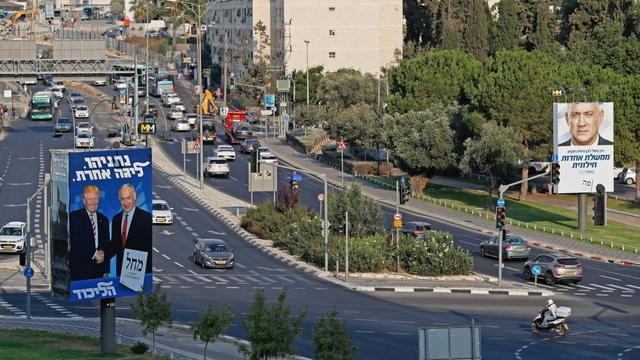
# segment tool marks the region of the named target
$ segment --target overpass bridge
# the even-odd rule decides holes
[[[78,80],[82,81],[97,79],[104,79],[108,75],[116,77],[123,76],[131,76],[135,73],[134,60],[111,58],[106,57],[105,51],[104,40],[53,40],[53,57],[49,59],[40,58],[36,42],[32,40],[0,40],[0,81],[34,81],[41,75],[52,74],[56,79]]]

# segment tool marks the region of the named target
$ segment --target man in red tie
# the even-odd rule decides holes
[[[124,184],[119,191],[119,198],[122,210],[113,217],[111,225],[111,243],[109,257],[116,256],[116,275],[120,276],[122,267],[124,248],[146,252],[147,256],[145,274],[151,273],[152,265],[152,215],[148,212],[136,206],[136,192],[134,187],[130,184]]]
[[[70,275],[72,281],[79,280],[99,278],[103,277],[103,273],[108,273],[108,266],[104,261],[104,254],[109,242],[109,224],[106,216],[97,211],[99,205],[100,191],[98,187],[94,185],[86,185],[83,190],[83,203],[84,207],[71,212],[69,216],[70,226]]]

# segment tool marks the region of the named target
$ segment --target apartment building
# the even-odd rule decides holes
[[[223,61],[225,34],[227,39],[227,58],[230,71],[241,73],[251,61],[256,62],[261,58],[268,59],[272,71],[291,73],[294,69],[305,71],[308,61],[309,67],[323,65],[326,72],[343,68],[353,68],[366,73],[378,74],[381,68],[391,66],[403,46],[403,23],[402,0],[231,0],[211,5],[207,15],[210,25],[207,32],[207,41],[212,47],[212,62],[220,65]]]

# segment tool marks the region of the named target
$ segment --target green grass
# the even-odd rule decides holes
[[[4,360],[14,360],[32,359],[45,360],[57,360],[80,359],[86,360],[99,359],[122,359],[126,360],[143,359],[150,359],[151,355],[134,355],[128,347],[121,345],[118,346],[118,354],[100,354],[100,342],[98,338],[83,337],[74,335],[22,329],[6,330],[8,329],[0,329],[0,358]],[[163,357],[155,357],[159,359],[167,359]]]
[[[552,227],[555,234],[562,235],[569,237],[571,232],[579,238],[580,234],[577,229],[577,211],[557,206],[530,201],[517,201],[506,198],[507,217],[516,224],[520,221],[523,228],[525,223],[529,223],[529,229],[544,230],[550,233]],[[596,227],[589,218],[587,231],[583,234],[583,238],[588,241],[591,237],[598,245],[602,239],[608,247],[612,241],[617,249],[625,244],[625,250],[633,251],[635,247],[640,248],[640,236],[638,236],[638,229],[609,220],[607,227]],[[487,192],[456,188],[434,184],[428,184],[424,194],[432,198],[444,201],[450,205],[447,207],[474,209],[474,212],[487,208]],[[613,208],[624,208],[624,211],[638,211],[638,205],[634,205],[630,202],[609,199],[608,207]],[[398,177],[373,177],[376,179],[394,186]],[[561,199],[577,205],[576,196],[565,196]],[[494,217],[492,212],[487,212],[490,219]],[[497,194],[490,203],[494,204],[497,199]],[[420,201],[416,199],[412,201]]]

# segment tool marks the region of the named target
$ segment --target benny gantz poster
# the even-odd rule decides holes
[[[556,189],[558,193],[591,193],[596,192],[596,186],[601,183],[607,192],[614,191],[613,175],[614,157],[614,112],[613,103],[583,102],[576,102],[572,103],[554,103],[554,153],[560,166],[560,180]]]
[[[69,235],[68,248],[70,280],[70,299],[74,301],[121,297],[134,295],[143,290],[152,291],[152,170],[150,149],[132,149],[126,150],[68,152],[69,212]]]

